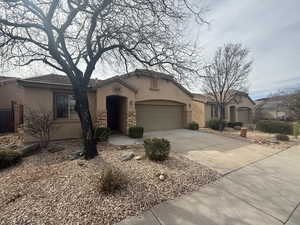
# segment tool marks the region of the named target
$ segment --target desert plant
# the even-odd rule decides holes
[[[14,150],[6,149],[0,149],[0,169],[3,169],[11,166],[16,164],[21,161],[22,158],[21,153],[18,152]]]
[[[124,188],[128,182],[128,180],[127,176],[122,173],[121,172],[119,169],[114,168],[110,166],[106,166],[102,171],[100,183],[100,191],[101,191],[105,193],[112,193],[119,189]]]
[[[191,122],[188,127],[189,129],[194,130],[199,130],[199,124],[195,122]]]
[[[97,127],[96,129],[95,127],[94,135],[95,139],[100,142],[104,142],[108,140],[108,139],[111,134],[111,130],[110,128],[102,127]]]
[[[277,134],[276,137],[277,140],[284,141],[289,141],[289,139],[290,141],[289,136],[282,134]]]
[[[167,159],[169,155],[170,151],[170,143],[168,140],[161,138],[163,139],[157,138],[152,138],[154,139],[149,138],[144,140],[144,146],[146,155],[150,160],[157,161],[162,161]]]
[[[42,109],[33,109],[29,108],[26,110],[25,117],[25,122],[26,120],[25,127],[26,131],[32,136],[38,139],[40,144],[40,147],[47,147],[50,139],[51,134],[54,130],[54,124],[53,115],[51,111],[49,111]]]
[[[136,126],[132,126],[134,127],[130,127],[129,130],[129,137],[134,138],[142,138],[144,133],[144,128],[142,127]]]
[[[261,120],[256,123],[256,129],[261,131],[264,132],[271,133],[288,134],[292,134],[293,132],[293,124],[288,122],[271,120]]]
[[[207,123],[207,127],[208,127],[214,130],[220,130],[220,126],[223,127],[224,127],[226,126],[226,122],[224,121],[222,121],[214,119],[213,120],[209,120]]]

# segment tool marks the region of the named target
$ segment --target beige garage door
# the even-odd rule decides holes
[[[248,123],[250,122],[250,109],[248,108],[239,108],[238,111],[238,116],[239,122]]]
[[[136,104],[136,115],[137,125],[140,126],[144,127],[144,130],[147,131],[162,130],[182,128],[183,126],[183,106],[181,105],[154,105],[140,104]]]

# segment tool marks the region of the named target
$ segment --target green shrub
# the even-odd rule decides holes
[[[21,153],[18,152],[13,150],[7,149],[0,149],[0,169],[3,169],[11,166],[16,164],[21,161],[22,158]]]
[[[276,139],[282,141],[289,141],[289,139],[290,141],[289,136],[282,134],[278,134],[277,136],[276,134]]]
[[[109,136],[111,135],[111,131],[110,128],[102,127],[97,127],[96,129],[95,127],[94,135],[95,139],[100,142],[104,142],[108,140]]]
[[[188,127],[189,129],[194,130],[199,130],[199,124],[195,122],[191,122]]]
[[[129,130],[129,137],[134,138],[141,138],[143,137],[144,129],[143,127],[133,126],[134,127],[130,127]]]
[[[300,130],[299,127],[299,123],[298,122],[294,122],[293,125],[293,134],[295,138],[298,138]]]
[[[111,193],[115,192],[115,191],[123,188],[127,185],[128,181],[128,177],[123,174],[119,169],[113,168],[109,166],[106,166],[102,171],[100,183],[100,191],[104,192],[105,193]]]
[[[282,121],[268,120],[260,120],[262,121],[258,121],[256,125],[257,130],[259,130],[263,132],[271,133],[288,134],[292,134],[293,132],[293,127],[292,123]]]
[[[222,126],[224,128],[226,125],[226,121],[222,121],[214,119],[213,120],[209,120],[207,123],[207,127],[208,127],[215,130],[219,130],[219,127]]]
[[[144,142],[144,146],[146,155],[150,160],[157,161],[162,161],[167,159],[169,155],[170,151],[170,143],[168,140],[161,138],[163,139],[158,138],[155,138],[151,139],[145,139]]]
[[[229,127],[233,128],[237,126],[242,127],[243,123],[241,122],[228,122],[227,125],[227,127]]]

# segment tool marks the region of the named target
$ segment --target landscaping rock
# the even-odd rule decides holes
[[[123,153],[120,158],[121,161],[126,161],[130,160],[135,156],[133,152],[129,152],[127,153]]]
[[[235,126],[234,129],[237,130],[241,130],[241,126]]]
[[[83,152],[79,151],[81,152],[77,152],[71,155],[69,159],[71,160],[75,160],[80,158],[84,156]]]
[[[163,181],[165,180],[165,177],[162,173],[159,177],[160,180]]]
[[[85,161],[84,160],[80,160],[76,163],[78,163],[78,165],[82,167],[85,166]]]
[[[141,160],[143,157],[139,155],[133,158],[136,160]]]
[[[27,145],[22,148],[17,150],[17,151],[21,153],[22,157],[26,157],[34,154],[40,151],[40,145],[38,143],[34,143],[34,144]]]
[[[47,152],[53,153],[61,151],[65,149],[63,146],[54,145],[50,146],[47,150],[49,151]]]

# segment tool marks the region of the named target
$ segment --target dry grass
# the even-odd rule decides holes
[[[214,171],[189,160],[177,154],[171,154],[168,160],[158,163],[147,160],[133,160],[122,162],[118,159],[124,151],[132,151],[141,154],[141,146],[121,148],[116,146],[99,146],[100,156],[90,161],[78,160],[68,161],[70,154],[78,151],[81,145],[76,141],[65,143],[56,143],[66,147],[65,151],[52,153],[45,152],[25,158],[21,165],[0,172],[0,224],[6,225],[15,224],[113,224],[131,215],[135,215],[165,200],[175,198],[185,193],[197,190],[203,185],[216,179],[220,176]],[[129,182],[124,189],[118,190],[112,194],[99,193],[99,180],[103,168],[107,164],[119,169],[128,176]],[[158,177],[159,173],[165,173],[166,181],[160,181]]]

